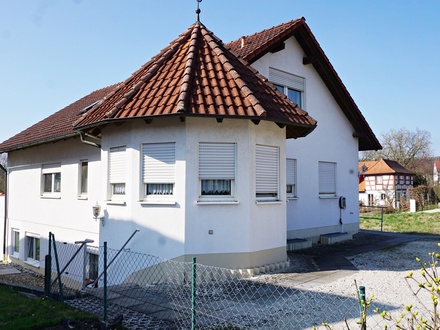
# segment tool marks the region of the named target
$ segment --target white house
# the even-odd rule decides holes
[[[359,228],[359,217],[357,175],[358,151],[382,149],[379,142],[314,37],[303,17],[237,40],[227,44],[274,84],[318,121],[318,127],[306,139],[287,140],[286,157],[291,167],[289,173],[295,173],[287,179],[293,184],[292,192],[287,195],[287,238],[306,238],[315,242],[321,239],[321,235],[340,231],[357,232]],[[346,209],[340,212],[339,197],[346,197]]]
[[[96,91],[0,144],[0,152],[8,152],[8,211],[5,217],[7,232],[5,244],[9,259],[42,268],[48,231],[56,232],[57,239],[73,242],[87,238],[100,245],[106,240],[111,248],[120,248],[135,230],[140,230],[129,243],[130,250],[178,260],[188,260],[195,256],[200,263],[224,267],[245,269],[287,261],[286,240],[298,238],[318,242],[320,235],[342,231],[353,233],[359,229],[357,189],[357,151],[382,148],[303,19],[302,18],[272,28],[225,45],[201,23],[197,22],[124,82]],[[96,220],[92,218],[91,209],[97,202],[102,209]],[[341,212],[339,199],[346,196],[345,208]]]
[[[439,160],[435,160],[434,162],[433,169],[433,180],[434,184],[439,184],[440,182],[440,162]]]

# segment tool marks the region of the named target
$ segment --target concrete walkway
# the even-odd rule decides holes
[[[0,276],[2,275],[19,274],[20,272],[20,271],[13,267],[9,265],[2,263],[0,263]]]

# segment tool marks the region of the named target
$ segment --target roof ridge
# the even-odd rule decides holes
[[[132,80],[136,79],[136,74],[140,71],[151,65],[151,66],[144,75],[140,77],[138,81],[130,88],[114,106],[114,107],[105,114],[105,118],[112,118],[120,108],[128,102],[152,76],[154,76],[160,68],[177,50],[180,46],[181,42],[192,30],[190,27],[189,29],[180,35],[175,41],[162,50],[162,52],[155,56],[138,70],[131,76],[123,82],[123,85],[128,85]]]
[[[234,81],[240,89],[248,99],[259,116],[266,116],[266,111],[261,105],[258,99],[252,91],[247,85],[247,84],[242,78],[231,63],[218,43],[216,43],[214,39],[207,29],[203,29],[202,33],[206,40],[208,45],[211,49],[217,55],[219,60],[225,68],[226,71],[230,74]],[[247,63],[242,63],[247,66]]]
[[[191,33],[190,42],[187,54],[187,58],[182,78],[182,81],[177,102],[176,109],[178,113],[185,112],[186,108],[190,95],[189,91],[191,90],[191,81],[194,75],[195,65],[195,54],[198,53],[197,41],[200,31],[200,24],[196,23]]]

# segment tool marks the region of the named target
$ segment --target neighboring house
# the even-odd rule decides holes
[[[407,189],[413,187],[414,173],[408,170],[395,161],[385,159],[381,159],[377,161],[367,161],[359,162],[359,200],[362,205],[371,206],[391,206],[395,208],[399,208],[401,198],[406,196]]]
[[[186,261],[194,257],[201,263],[230,268],[248,269],[262,265],[286,263],[286,239],[303,238],[316,242],[321,235],[342,230],[354,233],[359,227],[356,181],[358,150],[381,149],[379,143],[302,18],[272,28],[225,45],[198,21],[124,82],[96,91],[0,144],[0,151],[8,152],[9,183],[8,238],[7,243],[10,258],[42,268],[49,230],[55,232],[58,239],[72,242],[89,238],[101,245],[106,240],[111,248],[120,248],[135,230],[139,230],[127,246],[133,251]],[[97,202],[102,208],[99,220],[93,219],[91,209]],[[338,199],[346,196],[346,210],[340,211]]]
[[[433,172],[433,183],[437,185],[440,184],[440,160],[436,160],[434,161]]]

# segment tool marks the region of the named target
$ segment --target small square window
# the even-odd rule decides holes
[[[379,185],[383,184],[383,177],[381,176],[376,176],[376,184]]]

